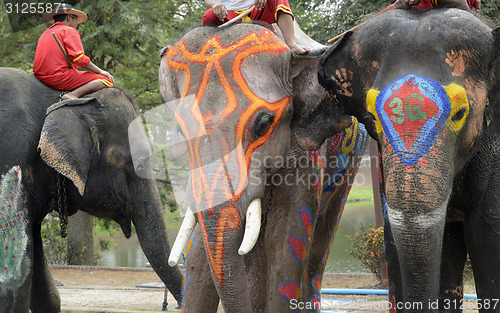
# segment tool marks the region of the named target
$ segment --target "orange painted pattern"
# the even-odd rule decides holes
[[[183,102],[190,92],[192,75],[188,63],[206,64],[200,78],[191,108],[191,114],[201,126],[195,134],[190,134],[185,119],[176,111],[175,118],[187,140],[190,159],[190,167],[193,171],[192,188],[195,201],[200,204],[204,195],[207,208],[213,207],[214,192],[210,187],[215,185],[226,176],[222,162],[210,182],[203,170],[200,149],[201,142],[204,137],[220,129],[220,127],[238,107],[238,101],[237,96],[221,64],[222,59],[235,52],[234,61],[231,69],[233,78],[236,82],[236,88],[251,102],[240,115],[236,131],[235,146],[221,141],[225,162],[229,161],[231,149],[236,149],[236,157],[239,165],[238,184],[233,192],[226,188],[226,200],[231,201],[237,201],[244,190],[248,172],[248,167],[252,153],[268,139],[274,129],[291,98],[286,97],[274,102],[268,102],[258,97],[249,87],[241,71],[241,65],[245,58],[251,55],[259,53],[269,53],[276,54],[288,50],[287,46],[282,42],[269,30],[262,30],[260,34],[254,32],[245,36],[238,41],[223,47],[218,36],[211,37],[201,48],[199,52],[190,51],[183,40],[167,52],[168,66],[174,70],[183,71],[187,74],[187,82],[179,104]],[[213,70],[217,73],[221,85],[226,95],[226,105],[219,113],[202,113],[198,105],[206,91]],[[244,151],[242,145],[238,144],[244,142],[245,132],[256,112],[265,109],[276,114],[273,124],[263,136],[249,144]]]
[[[240,228],[241,223],[238,209],[233,205],[229,205],[222,208],[217,219],[215,231],[215,241],[213,249],[210,247],[208,239],[208,234],[206,234],[206,229],[205,224],[200,223],[205,239],[205,244],[207,248],[208,255],[211,261],[212,270],[220,286],[223,287],[224,271],[224,262],[225,250],[224,239],[227,231],[234,231]],[[203,212],[198,212],[198,219],[204,221]]]
[[[237,41],[224,46],[218,36],[213,36],[197,51],[191,51],[183,40],[168,50],[166,57],[170,68],[176,71],[183,71],[186,75],[186,83],[178,106],[185,106],[192,87],[196,88],[194,99],[189,104],[191,124],[194,119],[198,125],[197,133],[190,133],[187,120],[176,109],[175,118],[187,141],[191,174],[191,187],[194,200],[199,206],[204,200],[207,211],[197,212],[197,218],[203,232],[204,240],[212,266],[213,271],[221,287],[223,287],[225,246],[224,241],[227,232],[238,230],[241,226],[239,212],[235,205],[227,205],[214,213],[216,186],[221,186],[224,199],[229,202],[237,202],[246,187],[251,157],[254,151],[268,140],[292,97],[287,96],[274,102],[269,102],[257,96],[250,88],[241,71],[242,64],[247,57],[257,54],[267,54],[270,59],[288,50],[287,46],[266,28],[259,33],[253,32],[246,35]],[[214,136],[220,146],[223,157],[218,163],[215,173],[208,177],[203,168],[201,149],[202,141],[208,136]],[[226,105],[218,112],[202,112],[200,105],[211,79],[218,79],[225,96]],[[275,114],[272,124],[263,136],[252,141],[246,135],[251,127],[256,113],[265,110]],[[223,125],[233,113],[237,113],[237,123],[233,139],[223,138],[225,134],[220,134]],[[230,173],[238,178],[234,188],[230,186],[232,182],[226,167],[231,158],[236,161],[239,173]],[[190,67],[193,63],[204,65],[201,75],[196,77],[196,86],[192,84],[193,75]],[[231,69],[224,69],[221,62],[226,57],[232,58]],[[241,107],[238,99],[241,95],[249,100],[249,104]],[[215,238],[210,236],[208,229],[213,229],[215,224]],[[231,85],[230,78],[236,83]]]

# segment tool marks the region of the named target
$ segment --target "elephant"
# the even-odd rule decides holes
[[[135,129],[128,135],[130,122],[137,116],[133,98],[123,90],[116,88],[107,88],[83,98],[59,102],[59,92],[48,87],[24,71],[11,68],[0,68],[0,127],[2,135],[0,139],[0,170],[1,174],[0,197],[0,233],[3,245],[0,254],[3,267],[0,273],[0,300],[1,312],[60,312],[60,298],[44,256],[40,231],[42,220],[52,210],[58,211],[63,219],[81,210],[98,217],[112,219],[118,223],[126,237],[130,237],[132,222],[143,250],[153,268],[180,304],[181,300],[182,276],[178,267],[169,267],[167,263],[170,251],[161,204],[155,181],[141,178],[136,173],[130,151],[131,144],[147,153],[150,146],[142,129]],[[146,160],[141,163],[142,171],[151,170]],[[129,137],[136,140],[129,144]]]
[[[445,8],[426,11],[392,10],[379,14],[354,31],[348,32],[325,52],[318,64],[318,80],[344,108],[344,113],[355,117],[364,124],[369,134],[377,141],[380,159],[380,192],[385,220],[385,248],[388,265],[390,298],[392,311],[403,312],[461,312],[463,301],[463,274],[467,253],[471,260],[479,302],[477,307],[480,312],[500,312],[500,306],[496,303],[500,297],[500,219],[500,204],[498,197],[500,178],[497,173],[500,156],[498,145],[500,138],[498,111],[500,107],[499,62],[500,42],[499,29],[491,29],[471,12],[452,8]],[[303,132],[312,134],[307,139],[311,146],[319,145],[329,133],[318,135],[304,127]]]
[[[241,23],[227,28],[201,27],[193,29],[174,45],[163,50],[159,74],[160,91],[164,102],[169,104],[177,122],[172,148],[179,155],[187,153],[191,167],[186,191],[189,207],[171,253],[169,264],[176,265],[185,246],[187,257],[183,296],[183,312],[216,312],[220,301],[226,313],[273,312],[316,312],[320,310],[321,282],[330,246],[368,137],[363,125],[334,107],[336,103],[318,83],[316,69],[320,55],[326,48],[308,37],[296,26],[297,41],[314,49],[304,57],[292,54],[278,33],[263,25]],[[298,126],[307,124],[309,118],[322,119],[311,114],[320,109],[332,112],[322,125],[326,131],[339,133],[331,137],[316,151],[301,150],[296,141],[302,137]],[[338,113],[339,119],[331,118]]]

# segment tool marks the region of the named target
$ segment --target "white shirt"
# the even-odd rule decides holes
[[[240,11],[245,10],[249,8],[253,5],[255,4],[255,0],[221,0],[221,2],[225,5],[228,10],[235,11]]]

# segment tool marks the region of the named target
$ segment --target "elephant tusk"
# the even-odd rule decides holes
[[[239,255],[244,255],[248,253],[253,248],[257,241],[260,232],[261,222],[261,199],[257,198],[252,201],[248,207],[246,215],[246,221],[244,237],[240,247],[238,250]]]
[[[193,213],[189,207],[188,207],[182,224],[180,228],[170,254],[168,262],[169,266],[176,266],[184,250],[187,245],[190,238],[193,232],[197,222],[195,217]]]

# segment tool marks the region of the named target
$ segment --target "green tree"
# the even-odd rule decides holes
[[[172,41],[187,28],[200,23],[203,12],[201,1],[180,0],[158,1],[160,0],[132,1],[108,0],[96,1],[84,0],[82,1],[65,1],[88,14],[89,20],[78,27],[86,53],[94,63],[113,74],[117,84],[123,87],[134,95],[141,109],[148,109],[161,103],[158,88],[158,69],[160,61],[159,50]],[[24,20],[6,12],[5,2],[0,7],[0,66],[8,66],[22,69],[32,73],[33,60],[38,38],[48,25],[42,22],[40,13],[38,17],[40,24],[30,28],[17,25]]]
[[[306,34],[322,44],[326,44],[328,40],[342,33],[360,23],[365,19],[380,11],[392,3],[392,0],[345,0],[341,1],[331,0],[297,0],[291,2],[292,10],[299,24]]]
[[[326,44],[328,40],[342,33],[369,18],[394,2],[396,0],[345,0],[341,1],[331,0],[290,0],[292,10],[299,24],[306,34],[322,44]],[[481,14],[489,25],[493,27],[500,24],[500,2],[497,0],[481,0]]]

